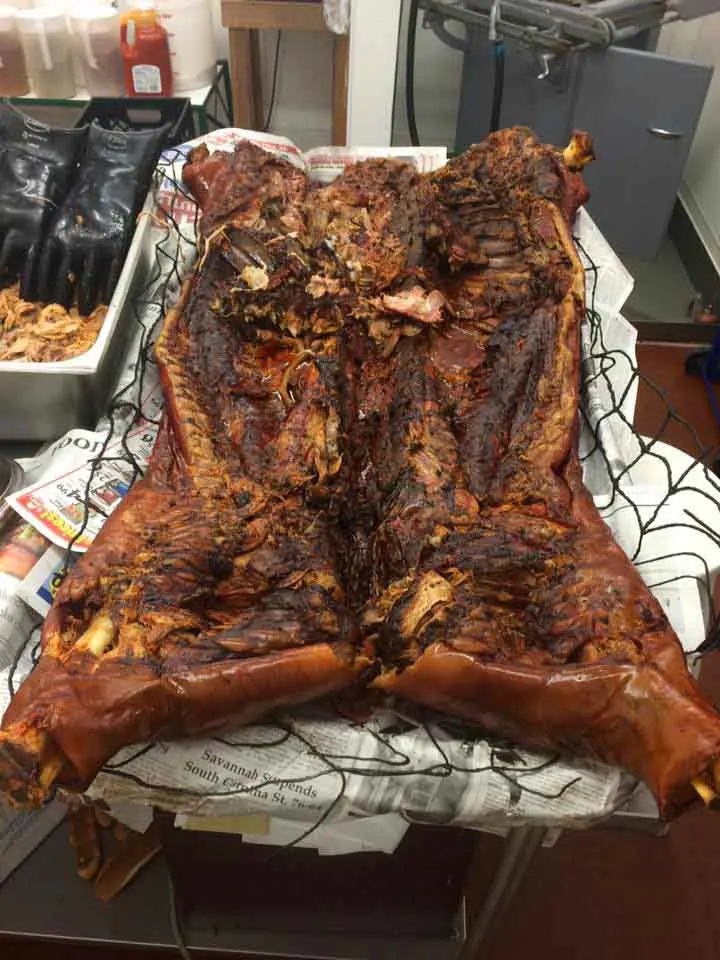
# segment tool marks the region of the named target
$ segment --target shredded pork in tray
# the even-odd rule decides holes
[[[89,350],[97,339],[108,309],[105,305],[97,306],[88,317],[82,316],[74,305],[69,310],[58,304],[42,304],[23,300],[19,293],[19,283],[0,291],[0,361],[18,361],[49,362],[67,360],[78,356]]]

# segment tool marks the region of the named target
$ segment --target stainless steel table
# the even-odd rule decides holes
[[[170,920],[170,890],[166,862],[159,856],[116,898],[108,904],[98,903],[88,884],[76,876],[73,854],[68,841],[67,828],[61,824],[0,888],[0,955],[2,951],[2,938],[71,942],[77,945],[106,945],[168,949],[175,949]],[[190,949],[256,956],[312,958],[345,958],[355,960],[397,960],[399,956],[422,960],[450,960],[457,957],[464,938],[445,939],[420,937],[350,936],[344,934],[241,929],[225,916],[183,917],[183,936]],[[252,882],[252,878],[238,876],[238,884]]]

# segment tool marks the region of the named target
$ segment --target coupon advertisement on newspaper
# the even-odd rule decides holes
[[[86,551],[108,518],[127,493],[135,477],[135,469],[126,454],[126,449],[141,467],[145,465],[152,450],[157,430],[155,424],[141,423],[125,436],[108,444],[101,459],[96,459],[103,445],[104,437],[99,434],[87,434],[87,457],[63,473],[38,482],[8,498],[12,508],[55,545],[81,552]]]
[[[143,418],[126,433],[120,432],[108,441],[107,431],[72,430],[38,458],[44,462],[40,479],[9,497],[8,502],[17,513],[53,544],[61,548],[85,552],[105,522],[127,493],[136,476],[135,465],[144,470],[153,447],[157,431],[157,423]],[[143,410],[150,412],[162,409],[162,396],[159,384],[155,383],[143,399]],[[24,468],[32,474],[38,470],[30,460]]]

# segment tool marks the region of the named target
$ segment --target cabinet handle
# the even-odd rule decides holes
[[[648,131],[653,135],[661,139],[670,140],[679,139],[683,137],[683,133],[679,131],[675,131],[657,127],[648,127]]]

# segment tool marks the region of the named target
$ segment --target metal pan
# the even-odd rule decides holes
[[[97,339],[86,353],[66,361],[48,362],[0,361],[0,440],[53,440],[74,427],[93,428],[105,409],[122,357],[127,337],[132,327],[133,301],[145,283],[151,270],[152,250],[149,242],[150,218],[140,215],[122,272]],[[150,194],[143,210],[153,210]]]

